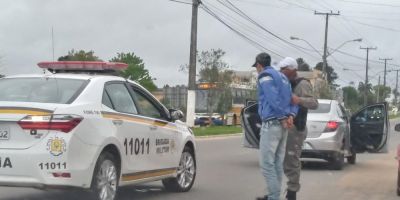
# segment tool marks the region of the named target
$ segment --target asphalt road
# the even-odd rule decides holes
[[[164,191],[160,182],[132,187],[125,187],[120,190],[119,200],[154,200],[158,199],[169,200],[250,200],[263,194],[264,183],[258,167],[258,150],[241,148],[241,137],[227,137],[229,138],[205,139],[198,140],[198,171],[196,183],[190,192],[177,194]],[[400,133],[391,132],[388,154],[358,154],[357,165],[346,165],[342,171],[335,171],[329,170],[325,162],[306,162],[302,171],[302,189],[297,199],[304,200],[396,200],[400,198],[396,196],[395,190],[397,171],[397,163],[394,158],[396,146],[400,143]],[[44,191],[22,188],[8,188],[0,187],[0,200],[86,200],[88,196],[83,193],[75,191]]]

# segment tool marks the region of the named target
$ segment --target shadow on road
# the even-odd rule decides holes
[[[165,197],[171,195],[177,195],[176,193],[172,193],[164,190],[165,189],[161,186],[141,185],[143,186],[131,186],[123,187],[119,188],[119,195],[117,200],[121,200],[142,199],[144,200],[149,199],[160,199],[161,197]],[[54,190],[50,190],[45,193],[35,194],[20,195],[10,198],[0,198],[0,200],[89,200],[93,199],[93,198],[88,191],[74,190],[64,191]]]
[[[329,163],[328,162],[320,161],[302,161],[302,169],[305,170],[331,170],[331,167]]]

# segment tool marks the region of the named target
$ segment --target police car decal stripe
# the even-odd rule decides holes
[[[147,171],[134,173],[128,174],[123,174],[122,177],[122,181],[129,181],[140,180],[142,179],[155,177],[167,175],[171,175],[175,173],[177,169],[178,168],[166,168],[168,169],[163,169]]]
[[[114,113],[102,111],[101,113],[104,118],[115,119],[125,120],[143,124],[147,125],[158,126],[164,128],[175,130],[177,130],[177,127],[174,125],[167,122],[160,121],[156,121],[152,119],[148,119],[137,116],[128,115],[126,114]]]
[[[19,107],[0,107],[0,114],[20,114],[37,115],[46,115],[54,113],[52,112],[54,111],[42,109],[31,108]]]

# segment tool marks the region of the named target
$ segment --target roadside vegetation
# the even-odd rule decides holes
[[[207,136],[218,135],[233,134],[242,133],[242,129],[241,126],[209,126],[207,127],[197,127],[193,128],[193,129],[195,136]]]

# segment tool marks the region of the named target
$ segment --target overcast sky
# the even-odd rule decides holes
[[[187,74],[179,71],[179,66],[188,63],[190,31],[191,5],[177,3],[167,0],[1,0],[0,5],[0,47],[1,67],[0,72],[8,75],[24,73],[39,73],[36,63],[46,60],[52,60],[51,30],[54,26],[55,60],[72,49],[93,50],[102,60],[109,60],[119,52],[133,52],[143,59],[152,76],[156,78],[157,86],[181,84],[187,84]],[[307,40],[318,50],[322,51],[325,21],[323,16],[314,15],[313,9],[323,12],[330,10],[341,12],[341,16],[331,16],[329,23],[329,47],[335,48],[345,41],[358,38],[364,38],[363,43],[349,43],[339,50],[364,58],[366,54],[365,50],[359,50],[360,46],[376,46],[379,50],[371,51],[370,58],[374,60],[385,57],[395,58],[391,63],[400,64],[400,2],[395,0],[291,0],[229,0],[235,5],[264,27],[282,38],[289,40],[289,36],[296,36]],[[261,50],[237,35],[201,9],[199,10],[198,51],[220,48],[227,52],[225,60],[235,70],[249,70],[255,56]],[[262,46],[284,56],[303,57],[312,67],[321,60],[317,52],[309,51],[303,52],[287,45],[230,11],[216,0],[203,0],[204,4],[215,12],[235,28],[254,40]],[[348,85],[350,81],[359,82],[365,78],[365,61],[336,52],[328,60],[338,73],[340,80],[336,81],[341,85]],[[383,65],[371,62],[370,79],[376,84],[378,78],[372,76],[383,70]],[[394,86],[395,82],[395,73],[389,73],[388,84]],[[303,41],[290,41],[305,48],[310,49]],[[280,56],[272,55],[275,62],[279,60]],[[356,71],[343,71],[345,67]],[[180,0],[186,2],[191,0]]]

